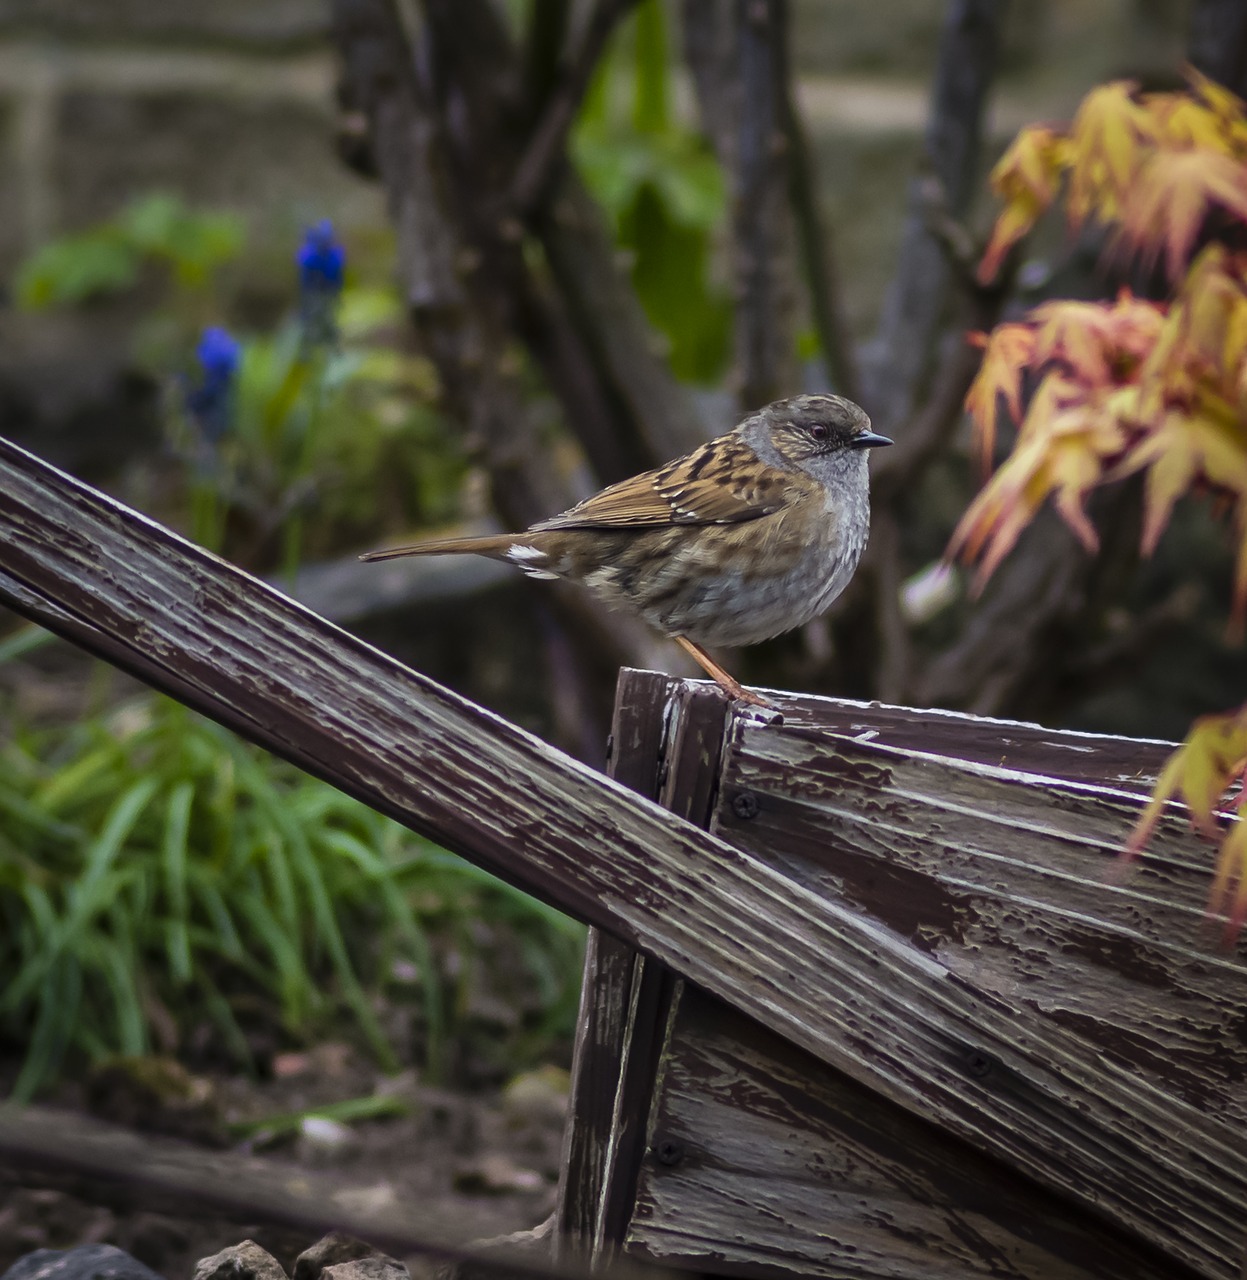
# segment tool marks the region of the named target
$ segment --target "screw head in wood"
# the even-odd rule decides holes
[[[670,1167],[679,1164],[684,1155],[684,1147],[678,1142],[669,1138],[664,1138],[656,1141],[653,1147],[654,1155],[660,1164]]]
[[[752,792],[741,791],[734,796],[731,803],[732,810],[736,817],[742,820],[749,820],[756,817],[760,808],[758,798]]]

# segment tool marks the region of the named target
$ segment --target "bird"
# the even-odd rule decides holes
[[[515,533],[438,539],[366,553],[360,559],[372,562],[413,555],[478,554],[512,564],[532,578],[575,580],[611,608],[629,610],[684,648],[730,697],[766,708],[766,701],[740,684],[703,647],[736,647],[758,643],[798,627],[823,613],[848,585],[866,545],[870,526],[868,452],[893,441],[873,431],[865,410],[844,397],[824,392],[778,400],[747,416],[731,431],[664,465],[610,485],[569,509]]]

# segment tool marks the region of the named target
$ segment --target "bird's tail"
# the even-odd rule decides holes
[[[522,535],[505,534],[438,539],[387,549],[368,552],[359,557],[361,561],[372,562],[416,555],[477,554],[495,558],[504,558],[509,549],[522,539]]]

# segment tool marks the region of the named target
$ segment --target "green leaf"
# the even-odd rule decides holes
[[[35,310],[83,302],[100,295],[129,288],[137,281],[141,259],[134,247],[119,239],[110,229],[68,238],[49,244],[38,250],[18,268],[14,285],[14,294],[19,307]]]
[[[0,665],[19,659],[50,644],[57,642],[60,637],[32,623],[21,627],[0,643]]]
[[[194,786],[188,779],[175,784],[167,801],[161,850],[169,908],[166,936],[166,944],[171,973],[178,982],[187,982],[191,979],[192,963],[188,929],[189,901],[187,887],[188,841],[190,820],[194,798]]]
[[[369,1095],[310,1107],[301,1111],[280,1113],[259,1119],[231,1123],[229,1127],[234,1137],[245,1138],[263,1134],[276,1136],[297,1131],[306,1118],[322,1118],[345,1124],[361,1121],[408,1114],[410,1106],[399,1097],[384,1095]]]

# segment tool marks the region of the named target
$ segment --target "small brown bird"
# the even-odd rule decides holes
[[[607,487],[574,507],[520,533],[436,540],[363,555],[367,562],[409,555],[479,554],[514,564],[532,577],[578,581],[609,606],[631,610],[681,645],[731,696],[763,706],[701,648],[753,644],[796,628],[822,613],[848,584],[866,544],[869,528],[868,449],[893,442],[871,430],[870,420],[859,406],[837,395],[799,395],[774,403],[746,418],[734,430],[663,466]]]

